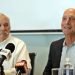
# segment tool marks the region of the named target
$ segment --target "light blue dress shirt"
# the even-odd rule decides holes
[[[75,42],[69,46],[69,47],[65,45],[65,41],[64,40],[63,46],[61,59],[60,66],[60,68],[63,68],[66,62],[66,58],[69,58],[69,61],[74,68],[75,66]]]
[[[60,65],[60,70],[63,70],[65,67],[64,67],[67,62],[66,63],[67,60],[66,59],[68,58],[68,63],[70,63],[72,69],[73,68],[74,70],[75,66],[75,42],[70,45],[69,48],[65,43],[65,42],[64,40],[63,46],[61,58]],[[59,74],[57,75],[61,75],[61,71],[59,71]]]

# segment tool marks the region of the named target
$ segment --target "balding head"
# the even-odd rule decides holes
[[[70,9],[66,9],[64,12],[64,15],[68,14],[66,15],[71,15],[75,16],[75,9],[73,8],[68,8]]]
[[[75,37],[75,9],[73,8],[68,8],[70,9],[66,9],[64,12],[62,20],[61,27],[65,35],[74,35]]]

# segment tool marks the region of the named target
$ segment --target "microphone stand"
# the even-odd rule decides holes
[[[2,65],[0,67],[0,75],[6,75],[4,73],[4,69]]]

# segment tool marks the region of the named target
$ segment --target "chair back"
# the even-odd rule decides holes
[[[34,53],[29,53],[29,54],[31,61],[31,65],[32,67],[30,75],[34,75],[34,68],[35,58],[36,54]]]

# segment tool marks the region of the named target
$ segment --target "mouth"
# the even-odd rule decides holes
[[[73,27],[64,27],[64,29],[71,29]]]
[[[8,34],[8,32],[4,32],[0,31],[0,35],[3,34]]]

